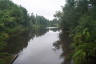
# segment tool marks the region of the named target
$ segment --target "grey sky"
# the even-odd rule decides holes
[[[62,7],[65,3],[65,0],[12,0],[13,2],[19,5],[21,5],[27,9],[28,13],[32,13],[40,15],[46,17],[46,18],[51,20],[52,18],[53,20],[53,15],[54,15],[56,11],[61,10],[61,5]]]

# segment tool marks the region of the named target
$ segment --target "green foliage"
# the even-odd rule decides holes
[[[76,50],[78,51],[74,52],[73,58],[74,64],[84,64],[85,63],[85,59],[86,53],[82,50]],[[81,63],[81,61],[82,61],[82,62]]]
[[[25,26],[25,24],[27,24],[28,21],[27,18],[28,20],[28,15],[26,9],[22,7],[15,4],[9,0],[0,0],[0,60],[1,60],[1,56],[6,56],[6,53],[3,52],[3,49],[6,47],[7,43],[6,42],[9,37],[9,35],[14,33],[18,31],[19,30],[26,29],[27,27],[26,26],[28,26],[28,25]],[[2,62],[4,61],[0,61],[1,62]]]
[[[4,59],[0,59],[0,64],[5,64],[5,63]]]
[[[59,27],[59,23],[60,23],[58,19],[55,18],[55,19],[49,21],[48,26],[51,27]]]
[[[75,49],[73,53],[72,59],[73,59],[75,64],[90,64],[90,61],[91,61],[93,60],[90,58],[89,59],[91,60],[89,61],[88,58],[89,57],[91,56],[92,57],[96,56],[95,55],[96,49],[96,43],[84,43],[82,44],[81,44],[77,47]],[[93,63],[94,62],[92,62],[92,63]]]
[[[3,41],[9,37],[7,33],[2,32],[1,34],[0,32],[0,41]]]
[[[66,4],[64,8],[63,6],[63,13],[61,17],[61,24],[60,24],[63,31],[68,31],[70,32],[70,36],[72,39],[72,45],[73,49],[72,58],[74,62],[74,64],[89,64],[93,63],[92,64],[96,63],[95,59],[96,61],[96,15],[95,17],[96,13],[96,4],[95,0],[66,0]]]
[[[36,29],[34,28],[38,29],[39,28],[52,27],[57,27],[59,23],[59,20],[56,18],[52,19],[54,20],[49,20],[42,16],[36,15],[36,16],[32,13],[30,17],[29,18],[29,25],[28,23],[30,29],[31,28]],[[57,16],[60,17],[59,14],[58,14],[54,15],[55,16],[59,15]]]
[[[6,45],[5,42],[0,42],[0,50],[4,49]]]

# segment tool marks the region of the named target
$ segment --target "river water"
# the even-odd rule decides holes
[[[7,50],[9,54],[14,55],[18,55],[18,56],[14,62],[12,63],[15,64],[70,64],[72,63],[68,60],[66,60],[66,56],[70,53],[70,49],[69,42],[70,40],[68,36],[66,35],[68,34],[62,34],[59,29],[51,27],[51,28],[42,29],[36,30],[32,30],[26,31],[20,34],[18,34],[15,36],[10,38],[8,42],[8,45]]]

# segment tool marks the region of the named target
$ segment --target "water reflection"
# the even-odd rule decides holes
[[[22,48],[24,49],[20,52],[19,52],[18,56],[14,62],[12,63],[15,64],[61,64],[62,60],[62,59],[59,58],[60,54],[62,51],[60,50],[57,51],[52,49],[53,45],[52,44],[56,41],[58,40],[58,36],[59,32],[58,29],[51,30],[53,29],[43,29],[39,30],[36,30],[34,31],[30,30],[29,32],[31,31],[31,34],[29,33],[29,36],[31,36],[31,39],[30,39],[26,48]],[[34,35],[34,39],[32,34],[36,34]],[[55,32],[53,31],[55,30],[57,32]]]
[[[28,33],[29,32],[25,31],[24,32],[17,34],[14,36],[10,37],[7,43],[7,46],[5,50],[7,52],[10,54],[15,54],[19,52],[19,51],[23,49],[23,47],[25,47],[29,44],[27,43],[30,38],[28,35]]]
[[[71,64],[71,59],[68,59],[69,54],[70,56],[71,51],[70,44],[71,40],[68,35],[70,33],[66,32],[61,32],[59,35],[59,40],[54,43],[53,45],[58,51],[58,49],[62,49],[62,54],[61,52],[60,58],[63,58],[65,60],[60,64]]]
[[[21,51],[24,49],[22,48],[26,48],[28,44],[28,41],[29,43],[30,39],[33,39],[35,37],[39,37],[45,35],[45,33],[46,33],[51,29],[40,29],[36,30],[27,30],[23,32],[21,32],[17,34],[16,35],[9,38],[7,44],[6,49],[4,51],[9,53],[10,54],[16,54]],[[55,28],[54,28],[50,30],[57,31],[59,30]]]
[[[42,40],[41,36],[45,36],[44,35],[47,37],[43,37],[44,40],[45,38],[45,42],[46,41],[50,44],[47,44],[43,43],[45,48],[46,47],[51,44],[48,42],[52,42],[51,40],[53,40],[53,42],[58,38],[57,37],[58,30],[59,32],[60,30],[56,28],[46,28],[48,29],[43,29],[33,30],[29,30],[22,32],[19,33],[14,36],[10,37],[7,43],[7,46],[5,50],[3,51],[7,52],[12,55],[13,54],[17,54],[25,48],[27,47],[27,49],[29,44],[30,46],[29,47],[31,46],[32,47],[31,45],[35,45],[35,44],[36,43],[32,43],[28,44],[29,41],[35,38],[36,39],[38,37],[40,37],[39,40],[40,38],[41,43],[42,42],[44,41],[41,41]],[[68,35],[70,33],[66,32],[61,32],[59,35],[59,40],[54,43],[53,44],[53,49],[52,46],[50,50],[50,47],[46,48],[46,52],[38,53],[42,55],[38,56],[33,56],[33,58],[38,58],[40,60],[42,60],[37,57],[41,57],[40,58],[43,56],[45,55],[43,54],[50,54],[50,56],[53,55],[51,56],[55,56],[50,58],[48,55],[47,58],[48,58],[47,61],[51,59],[51,60],[55,61],[53,63],[54,64],[58,64],[59,63],[60,64],[59,62],[63,62],[61,64],[67,64],[71,64],[71,59],[67,59],[67,57],[71,52],[70,43],[71,41]],[[60,57],[61,58],[64,60],[58,61],[60,60],[55,58],[57,58],[56,55],[59,54],[61,53]],[[50,38],[49,35],[50,34],[47,35],[45,34],[48,33],[52,33],[51,36]],[[43,47],[40,45],[36,45],[38,48],[40,46]],[[29,62],[29,60],[26,60],[26,62]],[[31,56],[30,62],[31,61],[33,61],[31,60],[32,58]],[[37,62],[37,60],[32,59],[35,61]],[[62,54],[61,51],[57,51],[60,50],[62,50]],[[55,55],[53,52],[53,51],[56,53]],[[57,63],[54,63],[56,60]],[[42,59],[46,61],[44,58]],[[50,52],[48,52],[49,49]],[[43,48],[40,49],[42,50]],[[49,38],[50,40],[48,40]],[[32,48],[34,49],[34,47]],[[32,51],[34,52],[36,51]],[[46,63],[48,64],[48,62]]]

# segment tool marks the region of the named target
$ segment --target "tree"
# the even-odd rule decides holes
[[[74,62],[74,64],[92,64],[90,63],[94,64],[96,61],[95,62],[96,58],[96,46],[95,48],[96,43],[95,38],[96,38],[95,33],[96,35],[96,27],[95,29],[96,23],[96,15],[95,17],[96,13],[96,6],[95,2],[96,4],[95,0],[66,0],[66,4],[64,8],[63,6],[63,13],[61,17],[61,24],[60,24],[63,31],[68,31],[70,34],[71,39],[72,37],[72,43],[73,49],[72,58]]]

